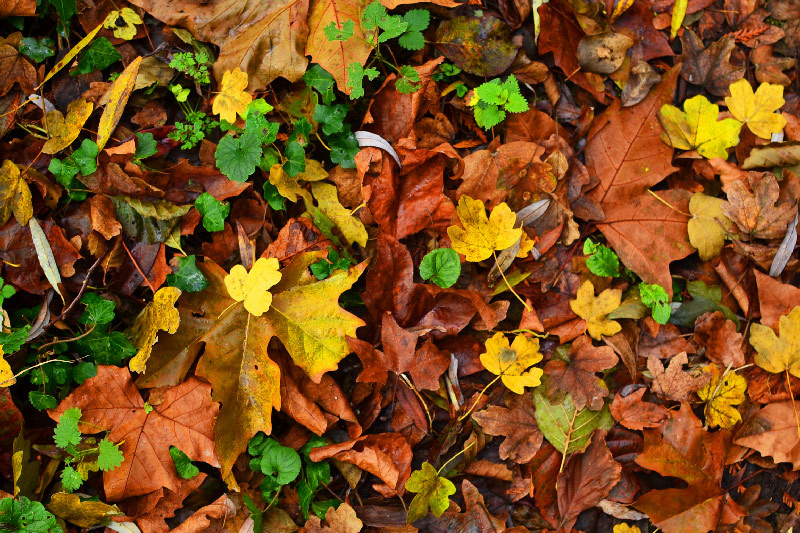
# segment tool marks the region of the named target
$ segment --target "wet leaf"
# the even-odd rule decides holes
[[[530,339],[522,335],[516,335],[511,344],[502,332],[498,332],[486,341],[485,346],[486,351],[480,355],[480,360],[486,370],[500,377],[503,383],[508,389],[517,394],[523,394],[525,387],[537,387],[540,383],[540,379],[543,373],[541,369],[532,366],[542,360],[542,356],[539,350],[539,342],[537,338]]]

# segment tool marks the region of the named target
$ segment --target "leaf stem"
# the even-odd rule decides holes
[[[529,305],[525,302],[515,290],[504,274],[503,270],[499,263],[496,251],[493,251],[492,253],[499,272],[502,278],[509,290],[520,302],[528,312],[531,312],[532,310]]]
[[[798,413],[793,392],[791,388],[790,378],[788,368],[785,368],[785,374],[787,382],[787,386],[790,396],[796,421],[797,430],[798,432],[798,437],[800,437],[800,416],[798,416]]]
[[[647,188],[647,192],[657,199],[660,202],[674,211],[682,215],[692,218],[693,216],[692,214],[686,213],[676,208],[668,202],[651,190]]]
[[[490,387],[501,378],[502,374],[498,375],[482,389],[475,401],[468,411],[456,420],[460,421],[464,419],[469,416],[469,415],[477,405],[480,400],[486,391]]]
[[[437,471],[437,477],[439,476],[441,472],[445,467],[446,466],[460,455],[465,452],[474,445],[475,445],[475,442],[473,442],[461,450],[452,457],[441,466]]]

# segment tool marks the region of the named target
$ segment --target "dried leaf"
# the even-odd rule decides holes
[[[652,391],[661,397],[677,401],[687,401],[691,394],[706,384],[709,379],[709,374],[694,375],[681,369],[689,361],[686,352],[681,352],[671,359],[666,369],[659,359],[654,356],[648,357],[647,366],[653,377]]]
[[[728,200],[722,208],[724,214],[728,216],[741,230],[752,237],[767,239],[783,237],[787,227],[797,211],[797,204],[786,202],[776,205],[779,198],[780,190],[777,180],[773,174],[769,173],[760,178],[752,175],[757,173],[750,172],[746,181],[737,179],[725,187]]]
[[[669,411],[662,406],[641,400],[647,389],[641,388],[624,397],[618,393],[610,406],[610,411],[615,420],[625,427],[634,430],[641,430],[645,428],[655,428],[669,415]]]
[[[587,406],[593,410],[600,410],[604,403],[604,399],[608,394],[608,389],[604,381],[594,374],[616,366],[618,358],[613,349],[607,346],[599,347],[593,346],[591,339],[583,335],[574,340],[570,347],[567,361],[553,357],[545,367],[545,372],[550,378],[550,384],[553,390],[564,393],[569,393],[572,397],[576,408],[580,410]]]
[[[506,437],[498,450],[501,459],[509,459],[519,464],[527,464],[541,447],[543,437],[535,419],[533,404],[528,396],[522,395],[515,395],[507,400],[508,408],[493,406],[473,414],[472,418],[481,425],[486,434]]]
[[[31,218],[29,226],[34,247],[41,267],[47,279],[53,288],[61,297],[63,302],[63,295],[59,287],[62,282],[61,275],[48,239],[41,226],[36,218]]]
[[[33,215],[32,196],[28,184],[22,176],[18,167],[15,163],[10,160],[6,159],[0,168],[0,228],[6,224],[13,213],[15,218],[20,226],[26,226]]]
[[[96,526],[105,525],[108,521],[110,517],[123,514],[116,505],[111,505],[98,501],[82,501],[77,494],[68,494],[64,492],[60,492],[52,495],[50,502],[46,504],[47,509],[55,515],[71,523],[83,528],[92,528]]]
[[[132,343],[137,350],[136,356],[129,361],[129,369],[134,372],[144,373],[152,350],[152,346],[158,341],[158,332],[162,330],[173,335],[177,331],[180,324],[180,316],[174,305],[181,294],[181,290],[174,287],[163,287],[154,294],[152,302],[148,303],[137,318],[130,330],[130,335]]]

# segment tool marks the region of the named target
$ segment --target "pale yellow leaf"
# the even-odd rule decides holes
[[[731,96],[725,98],[726,105],[733,116],[740,121],[746,123],[751,132],[758,137],[769,140],[773,133],[782,132],[787,122],[781,114],[776,112],[784,105],[785,101],[783,97],[783,86],[763,82],[754,93],[750,84],[746,79],[741,79],[729,86]]]
[[[88,119],[94,109],[94,105],[82,98],[70,102],[67,108],[67,114],[66,119],[60,111],[56,110],[47,113],[44,123],[50,137],[42,148],[42,152],[46,154],[55,154],[68,147],[79,135],[83,126]]]
[[[617,289],[606,289],[596,297],[594,293],[594,287],[591,281],[585,280],[576,293],[576,299],[570,301],[570,307],[577,315],[586,321],[588,334],[599,341],[603,335],[611,336],[621,331],[621,326],[618,322],[608,319],[607,315],[618,308],[621,303],[622,291]]]
[[[722,213],[722,206],[726,203],[722,199],[705,195],[699,192],[692,195],[689,204],[689,212],[693,215],[688,224],[688,234],[690,243],[697,249],[701,260],[706,261],[714,258],[719,254],[724,244],[726,232],[734,230],[732,221]]]

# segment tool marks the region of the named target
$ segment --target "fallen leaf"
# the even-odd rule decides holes
[[[428,516],[429,509],[435,516],[439,517],[449,508],[450,502],[448,497],[456,493],[456,488],[450,480],[440,476],[431,464],[426,461],[422,465],[421,469],[412,472],[405,485],[406,490],[416,493],[408,509],[407,521],[410,523]]]
[[[273,258],[268,259],[261,257],[254,263],[252,269],[248,272],[243,265],[235,265],[224,279],[225,286],[231,299],[237,302],[242,302],[246,311],[254,317],[259,317],[269,309],[273,296],[268,290],[280,281],[282,276],[279,270],[280,265],[277,259]]]
[[[742,78],[745,70],[743,66],[734,66],[730,61],[730,56],[736,45],[732,36],[728,33],[706,48],[703,42],[691,29],[686,28],[681,37],[683,53],[680,60],[683,64],[680,76],[689,83],[705,87],[712,94],[718,96],[725,96],[729,94],[729,86],[734,82]]]
[[[180,324],[180,316],[174,305],[181,294],[181,290],[174,287],[163,287],[154,294],[152,302],[148,303],[137,318],[129,333],[133,345],[137,350],[137,354],[129,361],[129,368],[134,372],[144,373],[152,350],[152,346],[158,341],[158,332],[162,330],[173,335],[177,331]]]
[[[96,143],[99,151],[103,149],[113,133],[122,116],[131,94],[133,92],[137,74],[143,58],[139,56],[129,63],[128,65],[112,84],[109,90],[109,99],[99,121],[98,128],[98,134]]]
[[[169,445],[176,445],[193,460],[207,463],[214,467],[219,465],[215,452],[212,429],[218,406],[211,399],[211,389],[209,385],[192,378],[163,392],[160,403],[147,407],[132,381],[129,369],[99,365],[96,376],[88,379],[59,404],[58,409],[47,411],[51,418],[58,420],[62,413],[69,408],[78,407],[82,412],[80,430],[87,433],[109,430],[108,439],[118,444],[125,457],[122,465],[103,474],[105,496],[112,502],[148,493],[164,487],[177,492],[180,481],[169,453]]]
[[[330,506],[326,512],[325,519],[328,525],[322,528],[320,519],[316,516],[311,516],[309,520],[303,528],[299,530],[302,533],[357,533],[362,530],[363,522],[357,516],[353,508],[345,502],[337,507]]]
[[[10,160],[6,159],[0,168],[0,227],[4,226],[8,221],[12,213],[20,226],[25,226],[33,215],[33,209],[31,192],[28,184],[22,176],[17,165]]]
[[[593,338],[600,340],[603,335],[611,336],[621,331],[621,326],[618,322],[608,319],[607,315],[619,307],[621,303],[622,291],[615,289],[605,289],[596,297],[593,283],[589,279],[582,283],[577,292],[575,300],[570,300],[570,307],[575,314],[586,321],[586,329]]]
[[[44,120],[45,126],[49,134],[49,138],[42,148],[42,152],[46,154],[54,154],[59,152],[70,146],[74,140],[78,137],[81,132],[82,128],[90,116],[94,108],[92,103],[81,98],[75,100],[68,105],[66,119],[60,111],[54,110],[47,113]]]
[[[695,192],[689,200],[689,211],[692,215],[687,227],[689,240],[693,247],[697,248],[700,259],[706,261],[718,256],[723,247],[727,232],[734,231],[731,220],[722,213],[722,206],[726,204],[724,200]]]
[[[736,146],[739,142],[739,135],[742,125],[738,120],[730,118],[718,120],[719,106],[710,103],[704,95],[698,95],[685,101],[683,111],[669,104],[662,106],[658,116],[665,131],[662,135],[662,140],[666,143],[675,148],[686,150],[695,150],[703,156],[710,159],[718,157],[724,159],[728,157],[727,149]]]
[[[540,390],[536,389],[533,394],[534,401],[536,408],[536,420],[544,436],[563,456],[567,456],[574,452],[583,450],[588,445],[592,435],[596,429],[605,430],[609,429],[613,426],[614,421],[606,405],[600,411],[592,411],[588,409],[577,410],[569,394],[567,394],[561,402],[554,404],[542,394]]]
[[[706,384],[709,379],[709,374],[694,375],[683,370],[682,366],[688,363],[688,358],[686,352],[681,352],[671,359],[666,369],[661,361],[655,356],[648,357],[647,366],[653,377],[653,382],[651,388],[653,392],[664,398],[676,401],[687,401],[691,394]]]
[[[744,446],[755,450],[764,456],[772,457],[776,463],[787,462],[792,464],[794,470],[800,469],[800,440],[798,433],[796,418],[796,411],[792,401],[773,402],[762,408],[744,422],[743,426],[738,430],[734,438],[734,443],[740,446]]]
[[[519,45],[512,40],[510,27],[493,13],[487,11],[475,16],[457,16],[444,21],[437,29],[435,40],[437,48],[458,67],[466,72],[483,77],[498,76],[512,64]]]
[[[499,449],[499,455],[502,460],[509,459],[519,464],[525,464],[529,463],[541,446],[543,437],[535,419],[533,404],[526,395],[507,396],[506,403],[508,407],[492,406],[473,414],[472,418],[482,427],[486,434],[498,436],[506,436]]]
[[[782,238],[788,225],[797,211],[797,205],[791,202],[786,202],[776,205],[779,198],[780,190],[777,180],[773,174],[769,173],[758,180],[752,171],[747,177],[747,181],[737,180],[730,183],[725,187],[728,200],[722,208],[723,213],[736,223],[740,230],[751,237],[767,239]]]
[[[747,383],[745,378],[730,370],[721,375],[719,368],[714,364],[703,366],[703,372],[710,374],[711,379],[702,389],[698,390],[698,397],[705,402],[705,414],[706,424],[711,427],[731,428],[741,421],[741,415],[735,406],[744,402]]]
[[[726,368],[730,365],[735,369],[745,365],[745,356],[743,350],[743,336],[737,332],[735,323],[725,318],[721,311],[716,311],[703,314],[695,321],[694,342],[699,346],[706,348],[705,354],[708,359]]]
[[[655,428],[669,415],[669,411],[662,406],[641,400],[647,389],[642,387],[624,397],[620,394],[616,395],[613,401],[610,405],[610,411],[615,420],[625,427],[634,430],[641,430],[645,428]]]
[[[515,215],[506,204],[502,203],[495,207],[487,219],[483,202],[476,200],[464,195],[459,200],[456,210],[463,228],[452,226],[447,229],[448,234],[452,242],[452,248],[465,256],[466,261],[477,262],[482,261],[490,257],[498,250],[503,250],[513,245],[521,236],[522,232],[521,228],[515,228],[516,220]]]
[[[791,84],[791,80],[783,71],[793,68],[796,63],[796,59],[792,57],[775,57],[773,54],[773,45],[764,45],[752,50],[749,58],[755,68],[755,72],[756,80],[761,83],[769,83],[787,86]]]
[[[800,288],[790,284],[783,283],[767,275],[755,270],[754,272],[758,289],[759,309],[761,313],[761,324],[769,327],[775,329],[778,325],[781,316],[792,310],[796,302],[800,301]]]
[[[171,530],[170,533],[194,533],[200,531],[212,531],[221,529],[224,531],[238,531],[235,518],[237,518],[237,505],[227,494],[223,494],[211,503],[197,510],[179,525]],[[212,529],[212,524],[218,526]],[[224,523],[225,529],[221,527]]]
[[[505,531],[505,521],[495,516],[490,512],[484,499],[479,490],[468,480],[464,479],[461,486],[461,491],[467,510],[463,513],[448,510],[439,518],[428,518],[439,531],[494,531]]]
[[[123,514],[116,505],[111,505],[98,501],[81,501],[80,497],[76,494],[68,494],[64,492],[59,492],[51,496],[50,502],[46,504],[47,509],[55,515],[79,527],[88,528],[104,525],[111,517]]]
[[[343,207],[339,201],[336,186],[326,183],[312,183],[312,193],[319,205],[319,209],[334,222],[337,227],[348,243],[358,243],[362,248],[366,247],[368,236],[367,231],[362,221],[349,210]]]
[[[539,350],[539,342],[538,338],[529,339],[523,335],[516,335],[510,345],[508,340],[502,332],[498,332],[486,341],[485,346],[486,351],[480,355],[480,360],[485,369],[501,378],[502,382],[508,389],[517,394],[523,394],[525,387],[537,387],[540,383],[540,379],[543,373],[541,369],[532,366],[542,360],[542,356]]]
[[[222,78],[220,93],[215,97],[212,108],[212,113],[221,117],[219,118],[232,124],[236,122],[237,116],[243,113],[252,99],[252,96],[246,92],[248,84],[248,74],[237,67],[234,70],[225,72]]]
[[[800,306],[795,306],[789,313],[780,317],[778,326],[779,336],[776,335],[773,329],[762,324],[752,324],[750,332],[750,343],[757,352],[754,357],[755,364],[771,373],[780,373],[787,372],[796,377],[800,377]]]
[[[605,398],[608,394],[608,389],[604,381],[594,374],[613,367],[617,364],[618,358],[613,349],[607,346],[599,347],[593,346],[591,339],[583,335],[573,341],[566,357],[562,354],[555,355],[546,365],[544,371],[549,377],[552,390],[564,393],[569,393],[572,397],[576,408],[580,410],[587,406],[592,410],[598,410],[602,408]]]
[[[781,108],[785,102],[783,98],[783,86],[766,83],[761,83],[754,93],[750,84],[747,80],[742,79],[730,85],[731,96],[725,98],[726,105],[733,116],[741,122],[745,123],[753,134],[761,138],[770,140],[773,134],[782,132],[786,124],[786,120],[781,114],[774,112]]]
[[[135,11],[128,7],[125,7],[118,11],[114,10],[109,13],[104,22],[103,27],[113,30],[113,35],[118,38],[126,40],[131,40],[136,36],[137,32],[136,26],[143,23],[142,19]]]

